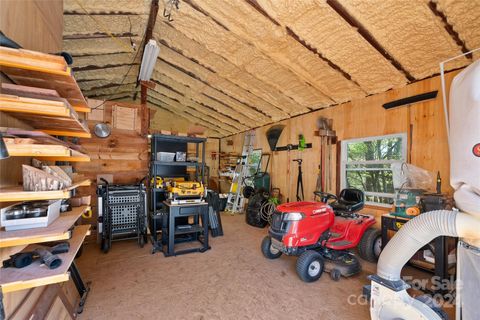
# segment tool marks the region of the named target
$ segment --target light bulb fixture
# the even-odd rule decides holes
[[[138,80],[149,81],[151,77],[160,49],[155,40],[151,39],[147,44],[144,49],[142,61],[140,69],[139,76]]]

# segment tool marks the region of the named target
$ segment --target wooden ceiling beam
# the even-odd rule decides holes
[[[378,46],[378,50],[386,53],[398,67],[406,71],[410,81],[426,78],[437,72],[439,67],[438,63],[447,59],[462,54],[461,49],[445,29],[440,20],[428,6],[427,1],[414,1],[406,3],[402,1],[373,1],[351,0],[347,1],[330,0],[326,1],[334,8],[337,8],[337,13],[342,14],[361,30],[366,34],[367,30],[371,37],[372,45]],[[447,66],[447,70],[458,68],[470,64],[469,58],[461,57],[450,62]]]
[[[124,38],[137,37],[140,35],[139,34],[128,32],[112,34],[110,34],[99,32],[100,33],[86,34],[73,34],[63,35],[63,40],[74,40],[91,39],[108,38],[112,36],[116,38]]]
[[[325,62],[332,68],[336,70],[346,78],[354,82],[368,94],[383,92],[392,88],[405,85],[407,81],[404,75],[400,72],[374,48],[353,28],[324,1],[308,0],[300,2],[291,2],[268,0],[256,0],[257,6],[284,28],[287,34]]]
[[[473,53],[468,53],[471,50],[466,46],[465,42],[461,39],[458,33],[448,21],[447,16],[438,8],[438,4],[431,0],[428,2],[428,6],[434,15],[440,18],[443,24],[445,29],[455,42],[461,49],[463,53],[467,53],[466,56],[467,58],[472,59],[472,54]]]
[[[357,30],[360,35],[373,47],[399,71],[404,74],[409,81],[415,81],[415,77],[414,77],[402,66],[400,62],[395,59],[375,38],[367,29],[363,24],[362,24],[346,10],[340,2],[336,0],[327,0],[327,4],[336,12],[348,23]]]
[[[273,23],[248,3],[244,1],[229,1],[219,6],[216,0],[192,0],[211,15],[224,24],[230,29],[230,33],[240,41],[252,44],[258,50],[278,64],[294,73],[300,80],[313,88],[317,91],[317,96],[321,96],[325,102],[332,104],[345,102],[357,98],[365,97],[366,93],[356,84],[345,77],[317,55],[309,50],[295,39],[287,34],[284,28]]]
[[[149,97],[151,97],[164,102],[176,108],[181,111],[189,111],[194,114],[199,118],[214,125],[223,130],[231,133],[240,131],[242,130],[236,129],[229,124],[221,121],[215,121],[216,119],[209,114],[202,110],[199,110],[189,105],[182,104],[182,98],[178,99],[171,96],[171,92],[159,91],[158,92],[156,87],[156,89],[151,91]]]
[[[214,52],[209,50],[202,44],[188,37],[184,34],[167,23],[157,23],[156,29],[154,33],[161,43],[167,45],[173,50],[180,52],[186,57],[193,60],[193,59],[206,68],[226,79],[261,99],[290,115],[294,115],[310,111],[307,107],[302,105],[297,102],[283,91],[279,90],[274,86],[267,82],[257,77],[256,72],[252,73],[247,70],[242,69],[228,60]]]
[[[79,67],[74,67],[71,69],[75,72],[87,71],[94,70],[100,70],[114,68],[126,66],[138,66],[141,64],[137,63],[128,63],[124,64],[114,64],[101,66],[91,65]]]

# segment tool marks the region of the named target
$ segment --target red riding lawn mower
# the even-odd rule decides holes
[[[357,257],[348,250],[358,246],[359,255],[364,259],[375,263],[381,253],[381,234],[379,230],[370,227],[375,223],[374,216],[356,213],[364,207],[364,195],[362,191],[355,189],[343,189],[338,197],[332,194],[321,192],[314,192],[315,196],[320,198],[320,202],[311,202],[305,201],[288,203],[280,205],[272,215],[269,235],[263,239],[261,247],[263,255],[269,259],[279,258],[282,254],[299,256],[296,265],[297,274],[304,282],[312,282],[318,280],[324,271],[329,272],[332,279],[338,281],[342,276],[347,277],[355,274],[361,271],[361,266]]]

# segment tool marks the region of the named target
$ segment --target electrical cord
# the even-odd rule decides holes
[[[119,40],[104,27],[101,23],[91,16],[91,15],[83,6],[78,0],[74,0],[86,14],[88,16],[103,30],[103,32],[110,36],[114,40],[121,44],[122,46],[127,47],[129,51],[133,49],[136,52],[134,57],[130,64],[130,65],[120,84],[118,84],[116,90],[112,93],[107,95],[103,102],[96,106],[91,108],[91,110],[95,110],[103,106],[107,102],[108,98],[118,93],[119,90],[125,81],[131,70],[138,56],[139,50],[135,50],[132,44],[133,42],[130,36],[131,47],[129,47]],[[141,38],[140,47],[144,43],[145,39],[144,40],[146,29]],[[130,25],[130,33],[131,35],[132,26],[131,22],[130,17],[128,17]]]
[[[260,208],[260,212],[261,218],[271,224],[271,217],[273,213],[274,213],[276,209],[276,205],[272,202],[271,201],[267,201],[263,203]]]

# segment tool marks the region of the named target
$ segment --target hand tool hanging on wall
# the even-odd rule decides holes
[[[318,131],[315,132],[315,135],[320,137],[320,159],[319,170],[316,187],[318,191],[327,192],[332,190],[332,176],[331,169],[332,155],[331,157],[332,150],[331,145],[336,142],[335,131],[332,130],[332,120],[322,117],[317,120],[317,125]]]
[[[275,151],[278,141],[285,127],[285,125],[279,124],[280,125],[275,125],[269,128],[266,132],[266,137],[269,145],[272,152],[272,161],[271,166],[272,170],[271,175],[271,185],[273,185],[273,175],[274,177],[273,170],[274,166],[273,161],[274,161],[273,156],[273,151]]]
[[[302,151],[305,149],[312,148],[312,144],[311,143],[307,143],[303,134],[299,134],[299,142],[297,145],[289,144],[285,146],[275,148],[275,151],[282,151],[286,150],[288,152],[287,155],[287,202],[289,202],[289,197],[291,189],[291,177],[290,173],[291,173],[290,167],[291,161],[290,152],[293,150],[297,150]],[[301,159],[296,159],[292,161],[295,161],[300,160],[301,162]],[[297,191],[297,199],[298,197],[298,189]],[[302,185],[302,191],[303,189],[303,183]],[[303,196],[302,194],[302,198],[303,200]],[[303,195],[303,190],[302,193]]]
[[[298,162],[298,172],[297,181],[296,196],[296,200],[299,201],[303,201],[304,199],[303,179],[302,168],[302,159],[294,159],[292,160]],[[299,194],[299,193],[301,192],[301,198]]]

